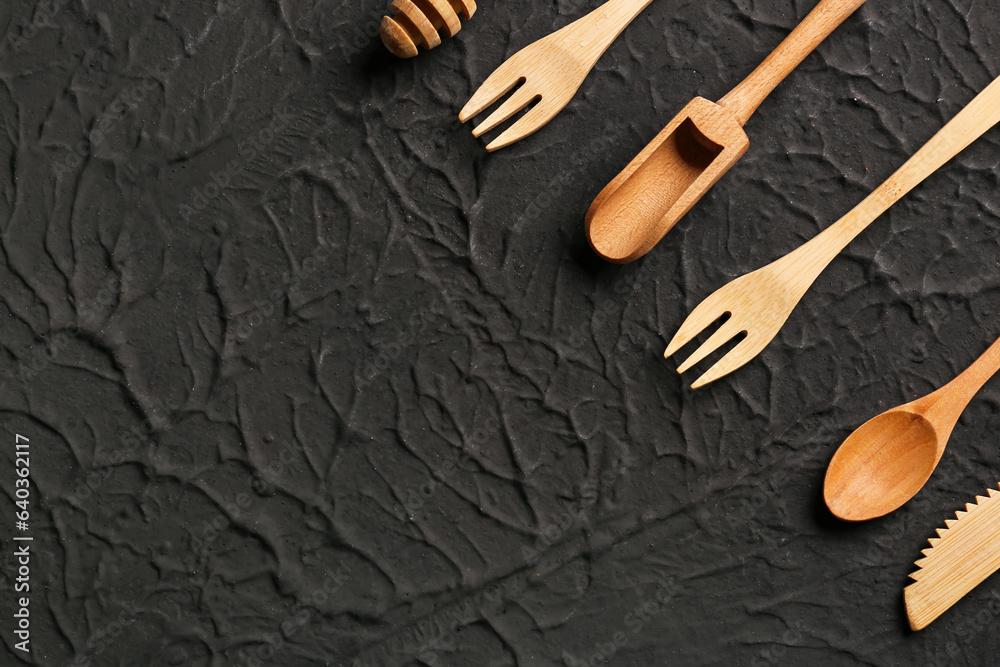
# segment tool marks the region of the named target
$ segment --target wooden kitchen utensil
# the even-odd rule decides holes
[[[597,196],[586,215],[586,233],[595,252],[608,261],[622,263],[633,261],[648,252],[746,152],[750,142],[742,127],[772,90],[806,58],[824,39],[866,0],[822,0],[764,62],[738,86],[716,104],[700,97],[694,99]]]
[[[443,31],[446,37],[453,37],[461,28],[460,18],[469,20],[477,9],[475,0],[393,0],[390,8],[395,11],[393,17],[385,16],[381,22],[380,33],[383,42],[390,52],[401,58],[409,58],[417,55],[419,46],[428,49],[434,48],[441,43],[439,31]]]
[[[557,31],[523,48],[507,60],[489,76],[461,110],[459,118],[462,123],[479,114],[517,86],[522,86],[471,133],[477,137],[502,123],[532,102],[538,102],[531,110],[486,146],[488,152],[500,149],[532,134],[547,123],[566,106],[596,62],[620,33],[652,0],[610,0],[592,12]]]
[[[677,369],[681,374],[742,332],[748,335],[691,386],[697,388],[715,380],[740,367],[759,353],[775,336],[803,295],[822,271],[844,247],[893,204],[1000,121],[1000,79],[996,79],[884,183],[849,213],[808,242],[775,262],[730,282],[709,296],[689,315],[667,347],[665,357],[671,356],[706,328],[727,314],[731,317]]]
[[[988,489],[988,497],[977,496],[975,504],[966,504],[966,511],[956,511],[956,520],[946,520],[946,528],[937,530],[939,538],[929,538],[930,548],[922,551],[926,557],[915,562],[919,569],[909,576],[916,581],[904,589],[905,604],[910,625],[914,631],[923,629],[1000,568],[1000,490]]]
[[[956,422],[973,397],[1000,368],[1000,338],[985,353],[964,372],[945,386],[922,398],[878,415],[861,426],[842,443],[829,465],[824,482],[824,499],[833,514],[846,521],[864,521],[882,516],[897,509],[913,497],[925,484],[940,460]]]

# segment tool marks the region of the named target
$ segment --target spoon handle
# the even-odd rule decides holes
[[[867,0],[822,0],[798,26],[788,36],[746,79],[718,102],[720,106],[728,108],[739,121],[743,126],[775,87],[784,79],[830,34],[859,7]]]
[[[983,386],[1000,368],[1000,339],[998,339],[970,366],[956,378],[933,394],[933,411],[953,416],[955,422],[971,400]]]

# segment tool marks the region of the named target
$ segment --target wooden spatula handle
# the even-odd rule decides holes
[[[743,125],[778,84],[784,79],[830,34],[859,7],[867,0],[822,0],[764,62],[733,90],[719,101],[719,105],[730,109]]]

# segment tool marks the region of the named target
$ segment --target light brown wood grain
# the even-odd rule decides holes
[[[730,110],[739,124],[744,125],[772,91],[828,36],[863,4],[866,0],[835,0],[820,2],[770,55],[741,83],[719,101],[719,105]]]
[[[393,0],[391,7],[394,13],[393,17],[385,16],[381,22],[380,33],[383,42],[390,52],[401,58],[409,58],[417,55],[419,46],[428,49],[433,48],[441,43],[439,31],[443,31],[446,37],[454,36],[461,28],[460,17],[467,20],[475,13],[477,7],[474,0]]]
[[[773,339],[803,295],[833,258],[862,231],[897,201],[1000,121],[1000,79],[996,79],[887,180],[850,212],[804,245],[768,265],[734,280],[707,297],[686,319],[667,347],[664,356],[669,357],[725,314],[730,318],[677,369],[683,373],[741,333],[747,337],[717,362],[691,386],[698,388],[735,370],[757,355]]]
[[[957,511],[955,520],[946,521],[946,528],[938,530],[938,537],[929,539],[930,548],[922,551],[925,557],[915,562],[919,569],[909,576],[916,581],[903,590],[908,619],[911,627],[915,631],[923,629],[1000,568],[1000,490],[988,489],[988,497],[977,496],[975,504],[966,504],[966,511]]]
[[[742,127],[768,95],[785,78],[831,33],[866,0],[822,0],[759,67],[716,105],[701,97],[689,104],[602,191],[590,206],[586,218],[586,234],[595,252],[608,261],[622,263],[633,261],[651,250],[663,237],[744,154],[750,143]],[[699,142],[706,150],[687,150]]]
[[[600,192],[589,208],[585,222],[586,233],[594,251],[607,260],[618,263],[631,261],[647,253],[745,153],[749,146],[749,139],[732,114],[722,107],[704,98],[694,98],[640,154]]]
[[[883,516],[902,506],[924,486],[938,464],[957,421],[971,399],[1000,367],[1000,340],[997,340],[979,359],[955,379],[931,394],[876,416],[851,434],[837,450],[828,468],[824,483],[824,496],[827,506],[835,516],[848,521],[863,521]]]
[[[488,151],[498,150],[530,135],[550,121],[572,98],[596,62],[625,27],[649,4],[652,0],[610,0],[585,16],[518,51],[493,72],[473,95],[460,112],[459,118],[462,123],[479,114],[516,88],[514,94],[472,131],[477,137],[504,122],[531,103],[537,102],[531,110],[486,146]]]

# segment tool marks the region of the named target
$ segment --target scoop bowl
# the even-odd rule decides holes
[[[703,98],[695,98],[601,191],[588,210],[586,217],[586,234],[594,252],[613,263],[628,263],[647,253],[748,150],[749,140],[738,118],[728,109]]]

